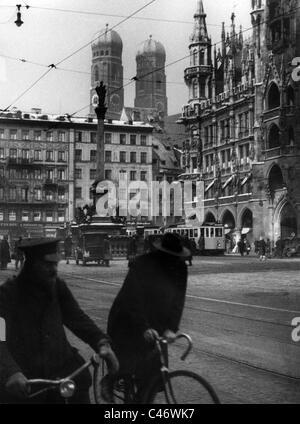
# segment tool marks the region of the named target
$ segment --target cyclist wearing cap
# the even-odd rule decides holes
[[[71,330],[75,335],[88,344],[106,360],[112,373],[116,372],[118,368],[118,362],[110,346],[110,339],[81,309],[64,281],[57,276],[57,264],[59,260],[57,239],[47,239],[33,240],[23,240],[19,247],[25,254],[25,263],[18,276],[9,280],[0,287],[0,317],[5,320],[6,328],[5,340],[0,341],[0,403],[27,403],[27,379],[41,378],[50,379],[62,378],[69,374],[79,367],[85,361],[67,341],[64,326]],[[79,376],[77,382],[78,389],[71,403],[89,403],[88,391],[91,384],[91,378],[88,371]],[[40,403],[61,403],[63,399],[55,392],[50,392],[34,401]]]
[[[146,386],[148,380],[158,370],[159,364],[158,358],[154,348],[155,339],[157,335],[164,336],[170,341],[175,340],[175,334],[178,330],[183,310],[187,284],[187,268],[185,261],[191,254],[189,250],[184,247],[181,238],[175,234],[166,233],[164,237],[153,242],[154,251],[136,258],[131,265],[123,285],[114,302],[110,311],[108,321],[108,333],[112,340],[112,345],[120,363],[120,374],[135,374],[141,390]]]

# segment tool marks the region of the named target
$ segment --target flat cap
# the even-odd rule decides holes
[[[25,253],[26,258],[37,259],[42,259],[46,261],[53,262],[57,262],[60,260],[60,256],[58,248],[58,243],[62,240],[58,238],[29,238],[21,241],[18,247],[21,250]]]

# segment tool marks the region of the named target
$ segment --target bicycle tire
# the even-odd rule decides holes
[[[171,384],[175,398],[175,402],[169,402],[175,404],[220,404],[220,401],[215,391],[209,383],[201,376],[193,372],[186,370],[177,370],[169,373],[169,380]],[[150,385],[143,399],[143,404],[167,404],[169,403],[166,398],[165,392],[162,388],[161,376],[157,376]]]

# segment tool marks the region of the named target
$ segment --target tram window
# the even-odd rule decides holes
[[[181,230],[181,236],[184,236],[185,232],[184,230]]]
[[[222,229],[221,228],[217,228],[216,231],[216,237],[222,237]]]
[[[191,230],[193,229],[189,230],[189,237],[192,238],[193,238],[193,230]]]
[[[194,229],[194,236],[195,238],[198,237],[198,229]]]
[[[203,228],[201,228],[201,237],[204,237],[205,231],[205,229]]]
[[[205,228],[205,234],[206,238],[209,238],[209,228]]]
[[[212,239],[214,236],[214,228],[211,228],[210,231],[210,235]]]

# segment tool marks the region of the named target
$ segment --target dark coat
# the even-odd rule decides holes
[[[0,256],[1,262],[5,263],[6,264],[11,261],[10,253],[10,249],[9,244],[7,240],[3,239],[1,242],[0,249]]]
[[[96,350],[98,341],[106,336],[81,309],[63,280],[57,279],[55,289],[51,297],[32,285],[30,278],[22,271],[19,276],[7,282],[0,287],[0,316],[6,320],[6,342],[0,342],[0,403],[9,401],[5,392],[4,386],[8,378],[16,372],[21,371],[28,379],[37,378],[51,378],[64,377],[80,366],[84,361],[74,348],[68,343],[63,325],[69,329],[78,337]],[[89,372],[81,374],[77,381],[80,389],[87,389],[91,383]]]
[[[112,339],[113,346],[120,362],[120,367],[123,372],[132,372],[138,360],[144,356],[149,349],[143,338],[144,331],[150,328],[156,329],[161,336],[167,328],[177,333],[179,327],[184,305],[187,283],[187,268],[185,262],[173,256],[157,251],[138,257],[131,265],[123,285],[114,302],[110,311],[108,321],[108,333]]]
[[[265,240],[261,240],[257,243],[260,243],[258,244],[259,254],[261,256],[265,256],[266,254],[266,244]]]

